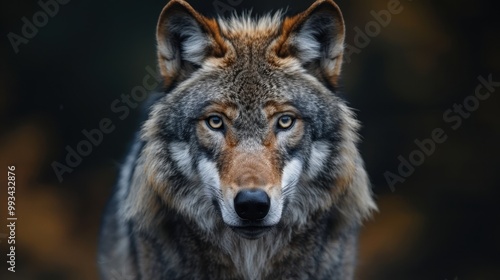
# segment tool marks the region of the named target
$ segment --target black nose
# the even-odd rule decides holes
[[[270,199],[266,192],[262,190],[257,189],[241,190],[236,196],[234,200],[234,204],[236,212],[240,218],[247,220],[260,220],[264,218],[268,213],[270,208]]]

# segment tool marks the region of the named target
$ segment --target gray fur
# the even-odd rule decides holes
[[[306,21],[290,31],[290,37],[280,41],[284,33],[281,15],[267,16],[257,20],[241,17],[218,21],[219,30],[211,33],[187,3],[175,0],[163,11],[171,18],[181,15],[188,18],[186,32],[170,23],[168,38],[177,38],[177,44],[168,44],[168,50],[159,43],[160,66],[168,88],[164,97],[155,103],[141,131],[141,137],[124,166],[115,192],[104,218],[100,246],[100,266],[103,279],[243,279],[247,280],[270,279],[353,279],[357,236],[362,221],[376,208],[362,160],[356,148],[358,124],[352,112],[337,95],[332,63],[340,63],[343,37],[335,33],[319,36],[313,29],[318,18],[323,22],[331,14],[333,31],[321,30],[321,32],[341,32],[343,22],[337,6],[331,0],[318,0],[305,14]],[[206,107],[215,103],[235,105],[236,116],[226,127],[235,139],[235,153],[246,155],[266,155],[265,144],[271,134],[277,140],[271,159],[282,181],[273,188],[271,210],[262,223],[273,227],[256,240],[245,239],[229,227],[241,223],[234,211],[231,195],[222,181],[221,166],[228,154],[222,150],[227,144],[225,134],[208,130],[200,135]],[[301,127],[275,132],[274,122],[264,113],[264,106],[270,102],[286,103],[298,112]],[[215,58],[212,51],[221,41],[215,32],[221,32],[225,54]],[[173,69],[164,64],[166,53],[178,62]],[[288,56],[275,54],[281,42]],[[294,47],[301,40],[310,40],[300,48]],[[202,42],[203,46],[185,46],[186,41],[190,44]],[[196,53],[195,57],[184,57]]]

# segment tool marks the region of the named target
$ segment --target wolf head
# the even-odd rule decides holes
[[[306,225],[314,216],[335,208],[344,222],[358,223],[375,208],[362,162],[356,148],[358,126],[350,110],[336,94],[337,85],[341,69],[344,38],[344,22],[338,6],[331,0],[319,0],[303,13],[285,19],[279,12],[256,19],[245,16],[217,20],[204,17],[183,0],[173,0],[162,10],[157,29],[158,58],[166,94],[154,107],[142,130],[142,138],[145,143],[134,177],[133,195],[129,196],[126,214],[131,217],[140,212],[145,224],[159,216],[164,207],[183,215],[205,231],[212,231],[219,226],[231,228],[242,237],[252,239],[259,238],[278,225],[286,227],[300,227]]]

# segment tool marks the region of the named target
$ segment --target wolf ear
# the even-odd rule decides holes
[[[344,47],[345,29],[343,17],[339,7],[331,0],[318,0],[305,11],[292,17],[285,18],[282,29],[281,37],[278,42],[277,55],[282,58],[291,57],[297,58],[307,70],[313,72],[315,76],[320,75],[324,81],[335,87],[336,87],[341,70],[342,59]]]
[[[157,37],[157,53],[160,71],[164,81],[164,86],[167,87],[175,81],[184,79],[195,70],[200,67],[205,60],[210,57],[223,57],[226,50],[226,46],[219,32],[219,28],[217,22],[213,19],[208,19],[197,12],[186,2],[182,0],[172,0],[163,8],[158,21],[156,39]]]

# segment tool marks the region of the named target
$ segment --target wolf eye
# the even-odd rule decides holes
[[[223,128],[223,121],[221,117],[217,116],[210,116],[206,121],[207,125],[211,128],[217,130],[219,130]]]
[[[281,129],[287,129],[293,126],[295,120],[292,116],[288,115],[283,115],[285,116],[281,116],[278,120],[278,127]]]

